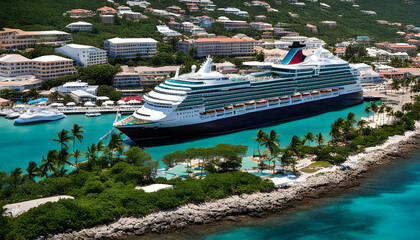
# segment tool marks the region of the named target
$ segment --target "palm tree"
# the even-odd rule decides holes
[[[366,105],[364,112],[364,113],[369,114],[372,112],[371,107],[368,105]]]
[[[349,112],[346,119],[348,123],[353,124],[357,122],[356,119],[356,115],[354,114],[355,113]]]
[[[108,148],[110,149],[111,153],[111,162],[113,158],[113,154],[114,150],[119,148],[123,145],[123,141],[121,137],[121,134],[123,133],[116,134],[118,133],[113,133],[111,137],[111,139],[109,143],[108,144]]]
[[[58,138],[53,138],[53,142],[54,141],[58,142],[58,144],[62,144],[61,145],[62,150],[64,146],[67,148],[69,148],[68,142],[71,142],[71,137],[69,136],[68,135],[69,132],[67,130],[63,129],[58,133]]]
[[[309,147],[311,143],[312,142],[314,141],[314,135],[310,132],[308,132],[304,137],[304,141],[307,142],[305,141],[309,141]]]
[[[82,155],[81,151],[79,150],[75,150],[77,151],[73,152],[68,156],[76,158],[75,159],[75,166],[78,171],[78,160]]]
[[[287,165],[288,165],[292,162],[292,158],[291,155],[292,155],[289,147],[287,147],[281,157],[280,160],[282,167],[282,172],[284,171],[284,167]]]
[[[267,135],[263,130],[259,129],[257,133],[257,137],[254,137],[255,141],[259,144],[257,145],[258,149],[258,154],[260,158],[261,156],[260,150],[259,148],[266,137]]]
[[[43,162],[40,167],[42,172],[42,175],[47,177],[48,176],[48,172],[54,172],[55,168],[56,168],[56,164],[58,157],[58,151],[56,150],[51,150],[47,153],[47,157],[46,160],[43,156],[41,162]]]
[[[381,125],[381,120],[383,120],[383,115],[385,111],[385,106],[383,105],[381,105],[378,110],[379,125]]]
[[[268,149],[270,156],[271,159],[275,157],[276,156],[280,146],[279,140],[278,138],[279,134],[277,134],[273,129],[272,131],[271,129],[269,137],[267,134],[262,140],[261,145]]]
[[[30,182],[35,182],[35,177],[38,176],[39,172],[39,169],[37,165],[34,161],[30,161],[32,162],[29,162],[28,167],[26,169],[27,174],[26,176],[27,180],[32,181]]]
[[[337,141],[340,137],[340,126],[338,122],[336,120],[334,123],[330,123],[331,127],[331,130],[329,134],[332,138],[333,143],[334,142]]]
[[[103,142],[104,141],[99,141],[96,146],[97,154],[97,158],[99,158],[99,152],[102,152],[103,151],[105,146]]]
[[[66,149],[61,149],[58,154],[57,165],[60,169],[61,168],[65,167],[66,163],[68,165],[71,165],[71,162],[68,160],[70,156],[69,155]]]
[[[16,187],[20,185],[21,185],[22,181],[22,172],[21,168],[16,168],[12,171],[11,172],[9,177],[10,179],[10,184],[13,186],[11,187]]]
[[[315,140],[318,144],[318,147],[320,147],[324,142],[325,141],[321,132],[317,134],[316,133]]]
[[[364,126],[367,122],[366,121],[362,119],[363,120],[359,120],[357,123],[358,129],[360,130],[359,134],[363,133],[363,128]]]
[[[386,106],[386,110],[388,118],[388,124],[390,124],[391,118],[393,116],[394,112],[393,113],[393,108],[389,106]]]
[[[373,113],[373,119],[375,119],[375,114],[378,110],[378,107],[374,101],[371,101],[370,104],[370,108]]]
[[[290,145],[289,143],[289,148],[292,154],[296,155],[296,157],[299,157],[300,147],[302,145],[302,141],[301,141],[300,137],[295,135],[296,136],[293,136]]]
[[[50,93],[48,97],[49,100],[53,102],[57,100],[58,100],[58,99],[61,95],[59,91],[55,91],[51,93]]]
[[[83,133],[85,133],[84,129],[83,131],[83,126],[76,124],[74,124],[72,130],[71,128],[71,132],[73,137],[73,152],[74,152],[76,139],[77,137],[77,139],[81,144],[81,142],[83,138],[82,132]]]
[[[85,155],[89,162],[91,162],[92,163],[95,159],[96,161],[96,146],[93,142],[91,145],[92,146],[87,146],[87,152],[82,153]]]

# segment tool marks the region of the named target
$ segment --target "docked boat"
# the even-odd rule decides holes
[[[99,112],[89,112],[85,113],[85,116],[90,117],[96,117],[101,116],[101,113]]]
[[[9,113],[5,116],[5,118],[10,119],[14,119],[20,117],[21,114],[17,112],[13,111]]]
[[[351,69],[347,62],[334,56],[328,51],[322,48],[317,49],[312,55],[304,56],[301,49],[306,45],[295,42],[281,64],[273,64],[270,70],[249,75],[229,78],[221,73],[212,71],[213,62],[209,56],[197,72],[194,65],[190,73],[180,75],[176,73],[174,77],[160,84],[149,93],[144,95],[145,104],[133,113],[129,120],[122,120],[114,123],[115,127],[124,133],[134,141],[142,145],[153,144],[155,139],[158,143],[165,139],[178,139],[183,137],[218,134],[252,128],[342,108],[360,103],[363,97],[362,88],[357,72]],[[224,108],[224,112],[216,110]]]
[[[57,111],[47,110],[48,109],[44,109],[42,110],[29,110],[24,113],[14,120],[15,122],[16,123],[21,124],[37,122],[48,121],[53,121],[61,119],[65,117],[65,115],[64,114]]]

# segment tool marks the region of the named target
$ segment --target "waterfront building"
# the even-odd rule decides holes
[[[234,64],[230,62],[226,61],[222,63],[216,63],[214,64],[215,68],[216,71],[219,72],[226,74],[227,73],[233,73],[238,71],[235,65],[236,64]]]
[[[222,23],[227,30],[239,29],[248,28],[249,28],[249,24],[245,21],[235,20],[230,20],[229,18],[222,16],[215,21]]]
[[[360,74],[359,78],[362,85],[366,85],[379,84],[383,82],[383,80],[377,72],[373,71],[373,67],[364,63],[359,63],[357,64],[350,64],[350,67],[359,71]]]
[[[8,89],[15,90],[21,92],[25,90],[28,90],[32,88],[36,88],[38,89],[43,86],[42,85],[44,81],[35,77],[34,75],[20,75],[22,76],[10,77],[0,77],[0,90],[4,89]]]
[[[90,10],[80,9],[73,9],[69,11],[66,11],[66,14],[70,16],[68,17],[75,18],[84,18],[91,17],[95,15],[95,13]]]
[[[157,45],[157,41],[151,38],[120,38],[116,37],[116,38],[109,39],[104,41],[104,47],[107,52],[109,57],[114,57],[119,56],[125,58],[134,58],[138,55],[141,57],[149,58],[153,57],[156,53]]]
[[[29,75],[33,74],[40,79],[52,79],[57,77],[71,74],[75,73],[75,69],[73,66],[73,60],[53,55],[48,55],[39,57],[32,60],[17,54],[9,54],[0,58],[0,76],[5,76],[7,77],[25,75]]]
[[[178,70],[181,66],[170,66],[158,67],[136,66],[138,67],[121,66],[122,71],[115,75],[114,80],[113,87],[120,89],[139,89],[144,85],[156,83],[164,81],[168,79],[170,73]]]
[[[90,86],[85,82],[80,81],[82,80],[78,80],[73,82],[68,82],[60,86],[51,88],[50,91],[53,92],[58,91],[63,94],[68,94],[72,92],[77,90],[79,91],[83,91],[96,96],[97,94],[97,92],[98,86],[94,85]]]
[[[34,44],[47,44],[56,45],[68,42],[72,40],[71,34],[65,32],[53,30],[49,31],[25,31],[18,29],[4,28],[4,30],[0,32],[0,49],[11,50],[22,49]]]
[[[75,100],[76,103],[79,103],[89,101],[96,101],[97,97],[97,96],[94,95],[85,91],[81,90],[74,90],[69,93],[71,97]]]
[[[74,60],[76,64],[80,65],[85,67],[97,64],[105,64],[107,61],[106,51],[95,47],[91,46],[76,44],[69,44],[59,48],[54,49],[56,50],[54,51],[61,53],[70,57]]]
[[[159,33],[167,37],[178,37],[182,35],[178,32],[170,29],[168,26],[164,25],[160,25],[156,26],[156,27]]]
[[[239,56],[250,55],[254,54],[254,47],[257,43],[257,41],[253,39],[245,38],[240,38],[234,37],[232,38],[221,36],[214,38],[208,38],[188,39],[182,40],[177,43],[177,50],[182,50],[185,54],[189,48],[194,47],[196,50],[196,56],[200,58],[200,57],[213,56]]]
[[[80,22],[75,22],[67,25],[66,28],[70,29],[72,31],[92,31],[92,25],[91,23],[79,21]]]

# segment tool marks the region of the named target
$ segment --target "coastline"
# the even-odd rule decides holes
[[[238,221],[244,217],[262,217],[272,213],[279,213],[303,204],[309,204],[315,200],[335,195],[360,184],[369,171],[392,160],[408,156],[410,152],[420,147],[420,125],[417,121],[415,130],[406,132],[404,136],[395,136],[390,138],[383,144],[375,147],[367,148],[364,152],[351,157],[346,163],[351,168],[347,170],[341,170],[336,166],[312,176],[301,184],[279,189],[264,193],[243,194],[200,204],[188,204],[175,209],[155,212],[144,217],[123,217],[111,223],[77,231],[68,230],[65,234],[49,235],[47,239],[75,239],[98,238],[121,238],[135,236],[146,236],[166,232],[179,230],[198,225],[219,223],[225,221]]]

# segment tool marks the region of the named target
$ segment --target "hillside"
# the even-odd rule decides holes
[[[321,9],[319,3],[312,3],[308,1],[301,1],[306,3],[306,7],[302,8],[288,3],[276,4],[274,0],[266,0],[272,7],[279,10],[279,12],[269,12],[263,7],[245,7],[242,0],[213,0],[217,7],[236,7],[249,12],[250,18],[244,18],[231,14],[226,14],[218,12],[205,14],[216,18],[223,15],[233,19],[238,19],[250,21],[255,21],[255,16],[263,14],[267,16],[266,22],[274,24],[280,23],[287,23],[293,31],[297,31],[302,35],[318,37],[331,44],[353,37],[363,35],[369,36],[376,41],[393,41],[398,40],[399,36],[395,34],[399,30],[397,26],[380,25],[375,21],[379,19],[406,24],[420,25],[420,5],[419,1],[405,0],[358,0],[354,3],[344,2],[337,0],[323,0],[322,2],[330,5],[331,9]],[[111,6],[109,2],[102,0],[71,0],[2,0],[0,4],[0,27],[8,27],[21,28],[25,30],[45,30],[54,29],[66,31],[65,26],[76,20],[62,15],[67,10],[78,8],[94,10],[105,5]],[[120,19],[116,24],[107,26],[102,24],[98,16],[82,20],[93,23],[94,33],[73,33],[74,42],[93,45],[101,47],[104,39],[117,36],[124,37],[152,37],[161,41],[161,37],[157,32],[155,26],[160,20],[167,23],[168,19],[148,15],[150,18],[136,23]],[[150,7],[160,9],[175,4],[185,9],[186,5],[174,0],[153,0]],[[320,22],[325,20],[337,21],[337,28],[322,26]],[[318,33],[312,33],[304,28],[307,23],[318,26]],[[362,14],[359,10],[371,10],[377,12],[378,16],[370,16]],[[292,18],[287,12],[297,13],[300,17]],[[133,7],[133,11],[143,12],[143,8]],[[353,4],[359,4],[361,9],[354,9]],[[204,14],[199,12],[191,15],[199,16]],[[124,0],[117,0],[116,2],[123,4]],[[258,37],[258,33],[251,33],[254,37]]]

